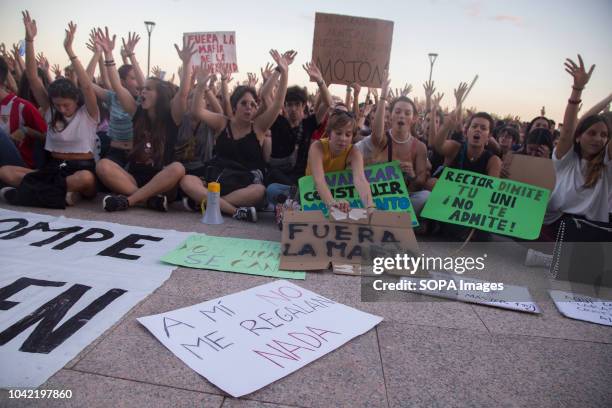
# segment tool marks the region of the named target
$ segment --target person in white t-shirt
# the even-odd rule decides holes
[[[577,116],[581,99],[581,93],[588,82],[595,66],[591,66],[587,73],[582,58],[578,55],[579,65],[570,59],[565,62],[566,71],[573,77],[574,81],[564,116],[563,125],[557,145],[553,151],[552,157],[556,176],[556,183],[551,195],[538,242],[555,242],[563,216],[571,216],[602,224],[604,228],[611,227],[610,217],[612,198],[612,148],[609,125],[602,115],[590,115],[578,121]],[[548,266],[553,256],[529,250],[525,264],[531,266]]]

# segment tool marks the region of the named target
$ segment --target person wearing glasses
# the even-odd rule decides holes
[[[278,115],[284,101],[288,82],[288,63],[285,56],[280,55],[276,50],[271,50],[270,54],[277,64],[276,70],[280,73],[280,80],[273,102],[258,116],[258,97],[255,89],[248,86],[238,86],[231,95],[230,102],[233,115],[231,119],[227,119],[224,115],[212,112],[205,107],[204,98],[196,98],[193,113],[194,119],[202,121],[215,132],[215,151],[217,160],[237,164],[253,175],[247,185],[230,191],[224,190],[224,184],[221,178],[221,193],[220,208],[222,213],[230,215],[239,220],[257,222],[256,205],[262,203],[266,189],[263,183],[263,176],[271,150],[271,140],[265,134]],[[197,203],[202,203],[206,200],[207,189],[200,178],[188,174],[180,181],[180,187],[185,194]],[[198,84],[199,88],[206,84]],[[219,177],[223,178],[223,171]]]
[[[346,213],[351,209],[348,200],[337,200],[333,197],[325,178],[325,173],[344,170],[349,167],[352,169],[354,184],[364,207],[370,215],[375,208],[369,184],[364,173],[363,157],[360,151],[354,148],[352,142],[356,127],[356,121],[353,114],[345,111],[336,109],[329,115],[326,131],[327,137],[314,142],[311,146],[308,155],[308,162],[305,175],[312,175],[318,192],[321,199],[328,208],[336,208]]]

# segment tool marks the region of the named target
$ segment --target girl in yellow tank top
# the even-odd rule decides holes
[[[351,209],[347,200],[335,200],[325,179],[325,173],[343,170],[350,166],[352,170],[354,184],[364,206],[370,214],[375,208],[369,184],[364,173],[363,157],[358,149],[353,149],[352,140],[356,124],[355,119],[347,111],[336,110],[329,117],[326,133],[330,135],[328,139],[322,139],[313,143],[310,148],[308,156],[308,163],[305,175],[312,175],[321,200],[329,207],[335,207],[346,213]]]

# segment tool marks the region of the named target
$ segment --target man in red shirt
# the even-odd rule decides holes
[[[42,148],[47,129],[47,125],[36,107],[28,101],[18,97],[8,90],[6,83],[8,72],[8,65],[4,59],[0,57],[0,182],[11,185],[15,184],[12,175],[16,170],[14,166],[32,169],[39,167],[43,163],[36,163],[35,156],[43,156],[35,153],[36,150]]]

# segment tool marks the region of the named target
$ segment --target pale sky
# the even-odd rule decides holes
[[[147,33],[143,22],[148,19],[157,23],[151,38],[151,66],[156,65],[169,72],[174,72],[180,63],[172,44],[181,42],[182,32],[216,31],[235,31],[240,81],[250,72],[259,73],[259,68],[272,60],[267,53],[270,48],[298,50],[298,56],[290,71],[290,84],[307,84],[308,79],[300,65],[311,58],[315,11],[384,19],[394,21],[390,71],[393,88],[410,82],[415,90],[410,96],[424,97],[422,85],[429,75],[428,53],[435,52],[439,54],[432,73],[438,89],[446,94],[441,105],[454,107],[453,89],[461,81],[468,82],[478,73],[479,79],[464,105],[501,115],[517,114],[525,121],[539,115],[541,105],[546,106],[546,115],[560,122],[571,90],[571,77],[563,69],[564,58],[581,53],[586,64],[596,64],[595,71],[583,95],[584,111],[612,92],[612,0],[531,0],[496,1],[446,0],[397,1],[382,0],[368,1],[275,0],[214,2],[202,0],[117,1],[107,0],[103,2],[31,0],[18,1],[0,0],[1,15],[0,42],[11,44],[25,37],[20,10],[27,9],[38,24],[38,35],[35,42],[36,52],[44,51],[51,64],[69,65],[62,45],[65,27],[71,19],[78,24],[75,52],[87,62],[92,54],[85,47],[90,27],[107,25],[119,38],[131,30],[142,35],[135,52],[144,70],[147,62]],[[344,87],[334,85],[331,92],[343,96]],[[119,39],[114,57],[119,58]]]

